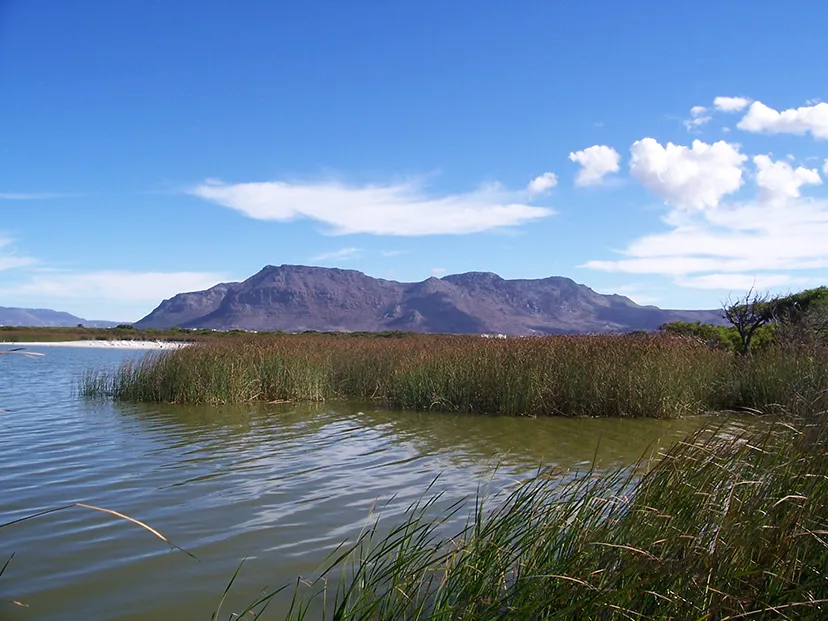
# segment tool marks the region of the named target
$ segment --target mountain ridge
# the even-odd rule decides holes
[[[74,327],[81,324],[87,327],[96,327],[103,328],[112,327],[126,322],[119,322],[99,320],[88,320],[63,311],[57,311],[50,309],[36,308],[4,307],[0,306],[0,326],[31,327]]]
[[[615,294],[601,294],[566,277],[555,276],[539,279],[505,279],[491,272],[468,272],[408,283],[371,277],[357,270],[296,265],[268,265],[244,281],[219,284],[204,291],[184,292],[165,300],[154,310],[135,324],[137,328],[189,328],[301,331],[371,331],[400,330],[438,333],[497,333],[515,335],[610,332],[614,331],[651,330],[666,322],[679,320],[722,323],[719,310],[671,310],[639,305],[628,298]]]

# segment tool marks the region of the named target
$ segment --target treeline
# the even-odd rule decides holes
[[[678,321],[661,325],[660,331],[696,339],[711,348],[744,355],[773,346],[779,346],[796,349],[823,347],[828,346],[828,287],[823,286],[784,296],[771,296],[753,291],[722,308],[722,317],[729,325],[718,325]]]

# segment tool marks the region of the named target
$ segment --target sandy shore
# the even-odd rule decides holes
[[[187,345],[190,343],[180,342],[135,340],[79,340],[77,341],[43,342],[0,342],[0,346],[27,347],[69,347],[92,348],[129,349],[144,350],[161,350],[176,349]]]

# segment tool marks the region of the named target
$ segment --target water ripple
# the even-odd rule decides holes
[[[81,617],[102,620],[205,619],[241,558],[253,557],[255,570],[242,574],[235,597],[243,603],[265,585],[277,586],[314,571],[328,553],[379,515],[392,520],[403,513],[439,475],[434,492],[445,491],[447,502],[474,494],[494,465],[500,465],[494,484],[512,482],[547,462],[569,467],[591,463],[600,437],[599,466],[611,467],[634,462],[655,441],[669,442],[691,429],[696,422],[531,420],[380,411],[345,405],[330,407],[248,406],[223,408],[121,405],[84,401],[75,395],[75,381],[86,368],[116,365],[136,352],[50,348],[43,359],[0,357],[0,434],[0,524],[38,510],[78,501],[117,509],[146,522],[201,559],[200,563],[169,549],[144,530],[102,514],[75,508],[0,530],[0,561],[16,551],[15,559],[0,583],[0,597],[26,601],[32,608],[8,611],[12,618],[56,621]]]

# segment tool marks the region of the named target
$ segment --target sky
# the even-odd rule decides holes
[[[596,290],[667,308],[714,308],[751,287],[781,293],[828,283],[828,135],[827,2],[817,0],[784,3],[704,0],[681,8],[663,1],[351,2],[196,1],[0,0],[0,306],[53,308],[91,319],[136,321],[173,294],[247,278],[266,265],[299,264],[357,269],[375,277],[406,281],[469,271],[493,271],[506,278],[569,277]]]

